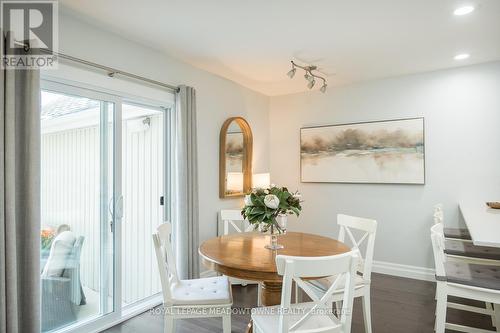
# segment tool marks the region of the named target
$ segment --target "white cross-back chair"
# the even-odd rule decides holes
[[[358,252],[357,250],[338,255],[321,257],[300,257],[280,255],[276,256],[277,271],[283,278],[281,305],[257,308],[252,315],[254,333],[285,333],[289,332],[304,333],[349,333],[351,328],[354,286],[354,282],[358,260]],[[319,293],[308,284],[304,278],[333,276],[334,280],[331,286],[323,293]],[[313,302],[291,304],[293,281],[311,298]],[[338,293],[342,294],[343,308],[339,313],[332,312],[332,302]]]
[[[500,333],[500,288],[500,277],[498,273],[500,267],[496,266],[488,265],[473,264],[458,258],[451,258],[445,254],[444,249],[445,241],[442,224],[436,224],[431,229],[431,238],[436,269],[436,301],[437,299],[435,329],[436,333],[442,333],[447,329],[463,332],[478,333],[495,332],[446,322],[446,314],[447,308],[451,308],[489,315],[492,317],[493,326],[496,326],[496,331]],[[452,296],[486,302],[486,308],[472,306],[448,302],[448,296]],[[493,303],[494,307],[487,305]]]
[[[467,229],[456,228],[446,228],[444,224],[444,217],[443,204],[439,203],[434,206],[434,225],[441,225],[442,232],[444,237],[444,252],[446,256],[452,259],[457,259],[471,264],[488,265],[499,266],[500,264],[499,256],[500,250],[481,246],[474,246],[472,242],[471,236]],[[486,303],[486,309],[493,311],[493,304],[489,303]],[[437,301],[438,291],[437,289],[435,298]],[[495,325],[495,320],[493,319],[493,325]]]
[[[459,240],[465,242],[472,242],[470,232],[465,228],[448,228],[444,227],[443,230],[446,239],[450,239]],[[444,226],[444,207],[442,203],[434,204],[434,211],[433,216],[434,220],[434,224],[442,223]]]
[[[219,227],[218,225],[220,235],[227,235],[233,232],[241,233],[244,232],[250,232],[254,230],[253,226],[246,220],[243,217],[240,210],[221,210],[220,213]]]
[[[469,263],[473,263],[498,266],[500,265],[500,249],[496,248],[481,246],[475,246],[471,241],[470,234],[467,229],[453,228],[447,228],[444,224],[443,204],[436,204],[434,207],[434,225],[441,224],[445,241],[445,254],[450,257],[457,258],[468,261]]]
[[[219,232],[219,235],[228,235],[234,233],[250,232],[254,230],[254,227],[245,219],[243,217],[240,210],[221,210],[220,212],[218,228]],[[261,284],[257,281],[244,280],[235,278],[229,277],[230,284],[239,284],[245,286],[248,284],[258,284],[258,290],[257,303],[260,307],[261,303],[260,297],[261,293]]]
[[[371,322],[371,309],[370,298],[371,276],[373,261],[374,247],[376,234],[377,224],[376,220],[345,215],[343,214],[337,214],[337,222],[340,227],[338,239],[343,242],[352,247],[353,250],[358,250],[360,257],[355,278],[354,297],[362,297],[365,331],[369,333],[372,333]],[[334,282],[332,277],[306,282],[321,292],[325,292],[329,286]],[[339,292],[332,300],[336,302],[341,301],[341,295]],[[299,295],[299,291],[296,288],[296,295]],[[362,250],[364,246],[364,256]],[[337,303],[338,308],[341,303]]]
[[[223,333],[231,333],[231,310],[232,300],[231,287],[227,277],[221,276],[208,278],[185,280],[179,279],[175,264],[175,260],[171,244],[171,223],[163,223],[157,228],[157,232],[153,236],[153,241],[157,259],[163,293],[165,318],[164,333],[175,333],[175,319],[209,317],[222,317]]]

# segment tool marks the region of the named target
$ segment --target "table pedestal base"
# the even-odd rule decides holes
[[[263,306],[269,306],[278,305],[282,302],[281,301],[282,281],[277,281],[279,282],[263,282],[261,290],[261,301]]]
[[[261,295],[260,295],[262,306],[270,306],[277,305],[281,304],[281,299],[282,281],[272,281],[274,282],[263,281],[261,289]],[[253,332],[253,324],[251,320],[249,324],[248,324],[246,332],[251,333]]]

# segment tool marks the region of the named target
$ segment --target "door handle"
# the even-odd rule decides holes
[[[114,217],[120,219],[123,217],[123,195],[120,195],[116,201],[115,204],[115,208],[113,211],[113,204],[114,202],[113,197],[109,200],[108,205],[109,214]]]
[[[116,218],[121,219],[122,219],[123,215],[123,195],[120,195],[116,203],[115,216]]]
[[[111,232],[113,232],[113,228],[114,222],[115,219],[122,219],[123,215],[123,197],[121,194],[116,201],[115,204],[115,208],[114,210],[112,209],[114,201],[112,196],[108,204],[108,208],[110,215],[114,217],[113,219],[111,219],[109,223]]]

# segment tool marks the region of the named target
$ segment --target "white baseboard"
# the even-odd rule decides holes
[[[435,281],[435,270],[428,268],[415,266],[399,264],[381,261],[374,261],[372,271],[378,273],[395,276],[414,279],[421,280],[431,281]],[[217,275],[214,271],[207,270],[200,272],[200,277],[212,277]]]
[[[399,264],[381,261],[374,261],[372,271],[378,273],[401,277],[416,279],[418,280],[435,281],[435,270],[430,268]]]

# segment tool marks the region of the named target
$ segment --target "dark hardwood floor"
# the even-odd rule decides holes
[[[372,274],[371,300],[372,304],[372,324],[374,333],[388,332],[415,333],[433,332],[435,304],[434,298],[435,284],[430,282],[402,278],[379,274]],[[153,311],[149,311],[104,331],[108,333],[126,333],[139,332],[158,333],[163,332],[163,316]],[[221,319],[204,318],[200,319],[178,320],[176,333],[197,333],[222,332]],[[493,330],[489,317],[472,313],[449,309],[447,315],[447,320],[454,323],[471,325],[480,328]],[[250,308],[255,306],[257,299],[257,289],[255,285],[250,285],[245,287],[237,286],[233,287],[234,308]],[[354,307],[352,333],[364,332],[363,317],[360,299],[356,299]],[[244,332],[250,318],[249,314],[236,314],[232,316],[232,333]],[[465,300],[457,301],[468,304],[475,304]]]

